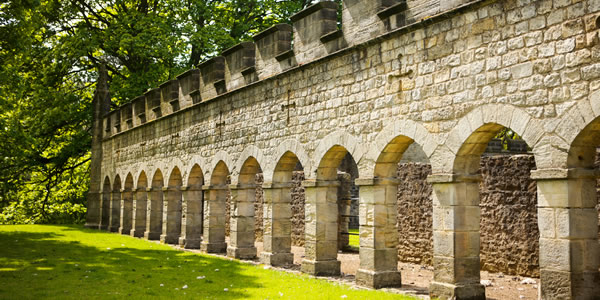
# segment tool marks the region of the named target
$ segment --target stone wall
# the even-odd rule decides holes
[[[498,156],[483,156],[481,162],[481,173],[483,178],[480,189],[481,209],[481,264],[483,270],[530,276],[539,276],[538,262],[539,256],[536,198],[536,183],[530,179],[529,172],[536,166],[532,155]],[[432,214],[431,185],[426,182],[427,177],[431,172],[431,166],[423,163],[401,163],[398,169],[398,176],[400,183],[398,190],[398,203],[399,259],[402,261],[430,265],[432,258]]]
[[[292,246],[304,246],[305,237],[304,233],[305,223],[305,204],[304,187],[302,187],[302,182],[305,178],[304,172],[300,171],[295,171],[292,178],[294,186],[292,189],[292,228],[291,232],[292,238]]]
[[[507,156],[499,155],[497,156],[483,156],[481,160],[481,169],[482,181],[480,185],[481,215],[480,227],[481,237],[481,264],[483,270],[528,276],[539,276],[539,234],[537,222],[537,207],[536,182],[530,179],[530,171],[535,168],[535,162],[532,155],[515,155]]]
[[[432,261],[432,186],[426,181],[428,175],[431,174],[431,166],[423,163],[401,163],[398,168],[397,175],[400,182],[398,188],[398,226],[399,238],[398,253],[400,261],[431,265]]]

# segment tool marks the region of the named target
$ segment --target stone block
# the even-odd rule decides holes
[[[359,285],[377,289],[387,287],[401,287],[401,276],[400,272],[396,271],[374,271],[359,269],[356,275],[356,284]]]
[[[200,248],[201,251],[208,253],[224,253],[226,252],[227,244],[225,243],[214,243],[202,242]]]
[[[276,266],[285,266],[292,265],[293,263],[294,255],[291,253],[278,253],[262,252],[260,255],[260,262],[267,265]]]
[[[451,299],[464,300],[485,300],[485,287],[478,283],[474,283],[466,285],[458,285],[434,281],[431,284],[429,288],[429,294],[431,298],[434,298],[447,300]]]
[[[301,270],[303,272],[315,276],[340,276],[340,269],[341,263],[337,260],[328,260],[320,261],[306,260],[306,259],[302,261]]]
[[[254,247],[242,248],[229,246],[228,248],[227,246],[227,256],[232,258],[241,259],[254,259],[257,255],[257,249]]]

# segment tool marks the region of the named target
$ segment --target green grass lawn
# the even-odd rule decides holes
[[[79,226],[22,225],[18,226],[0,226],[0,299],[114,299],[119,298],[228,299],[413,299],[407,297],[376,291],[354,290],[344,285],[339,285],[305,275],[282,272],[211,256],[178,251],[168,246],[116,234],[85,229]]]
[[[349,235],[349,244],[350,246],[358,249],[359,247],[359,236],[357,235]],[[349,233],[354,234],[359,234],[359,229],[348,229]]]

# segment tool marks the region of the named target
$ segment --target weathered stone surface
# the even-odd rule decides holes
[[[120,205],[121,180],[131,173],[136,183],[141,174],[152,174],[152,189],[148,194],[148,213],[145,236],[154,238],[161,221],[153,219],[164,203],[157,195],[175,169],[180,170],[184,186],[194,165],[200,167],[210,189],[230,178],[236,185],[245,160],[251,157],[257,161],[266,182],[290,182],[290,166],[277,170],[281,157],[293,157],[304,169],[305,178],[312,190],[302,208],[293,208],[292,220],[303,209],[306,224],[294,237],[296,245],[304,231],[308,255],[321,257],[313,264],[305,264],[306,271],[335,273],[335,263],[329,260],[338,236],[336,192],[320,190],[324,181],[334,181],[339,163],[348,153],[356,161],[360,179],[369,180],[394,176],[380,171],[398,163],[410,142],[421,145],[431,169],[434,187],[432,227],[436,229],[434,250],[440,259],[435,276],[450,284],[456,276],[448,267],[474,273],[460,278],[462,283],[479,269],[479,218],[480,212],[477,178],[481,156],[487,144],[503,127],[509,127],[526,140],[536,158],[539,213],[555,216],[557,221],[539,222],[548,244],[570,244],[540,261],[541,270],[579,270],[582,261],[596,269],[596,262],[581,248],[583,244],[596,245],[597,237],[589,238],[596,221],[589,212],[598,205],[592,170],[596,148],[600,142],[600,108],[598,65],[598,27],[596,21],[600,7],[596,0],[486,1],[408,1],[401,7],[386,1],[370,2],[363,13],[373,13],[379,4],[388,12],[372,17],[347,15],[361,5],[355,1],[343,1],[343,20],[359,23],[341,25],[348,33],[337,30],[336,2],[320,2],[293,17],[293,51],[284,51],[268,62],[244,63],[235,59],[252,59],[252,44],[245,44],[242,56],[227,52],[198,66],[198,83],[170,81],[144,94],[146,105],[127,104],[102,117],[102,138],[100,146],[96,138],[90,208],[102,211],[90,212],[88,222],[113,231],[127,227]],[[207,251],[225,251],[224,238],[228,221],[225,204],[227,195],[219,194],[206,201],[202,247]],[[483,204],[481,229],[485,233],[487,214],[501,220],[515,220],[507,211],[524,203],[527,191],[498,192],[484,189],[484,201],[498,202],[501,194],[519,198],[517,204],[503,204],[491,210]],[[595,269],[586,280],[564,277],[574,292],[567,297],[577,297],[598,282]],[[439,288],[458,298],[480,297],[480,288],[462,285]],[[372,226],[385,217],[385,208],[365,209],[365,224]],[[531,268],[519,269],[500,256],[496,263],[519,272],[534,272]],[[560,288],[542,284],[548,298],[561,296]],[[552,260],[550,256],[571,256],[566,249],[586,259]],[[523,220],[532,220],[536,210],[522,208]],[[194,101],[181,87],[198,87]],[[287,41],[288,34],[277,35],[272,42]],[[282,223],[269,230],[280,231],[288,225]],[[467,257],[449,256],[457,249]],[[427,234],[417,236],[426,245]],[[502,229],[512,231],[525,223]],[[97,205],[97,195],[102,192],[101,205]],[[370,197],[371,204],[378,203],[378,197]],[[486,248],[486,233],[480,239]],[[289,243],[283,237],[275,243]],[[520,188],[531,185],[519,181]],[[488,245],[497,251],[498,243]],[[266,67],[281,73],[266,72]],[[426,261],[426,254],[416,259]],[[104,181],[101,191],[98,178]]]

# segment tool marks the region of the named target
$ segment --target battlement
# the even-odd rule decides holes
[[[456,0],[448,1],[432,0],[426,1],[404,0],[343,0],[341,24],[338,24],[338,3],[331,1],[324,1],[316,3],[290,17],[291,24],[278,24],[259,33],[253,37],[253,42],[242,42],[222,52],[220,56],[214,57],[166,82],[118,108],[104,117],[104,139],[135,127],[214,98],[226,93],[275,76],[299,66],[308,64],[345,49],[365,43],[387,33],[418,23],[431,17],[449,11],[468,2],[475,2],[470,0]]]

